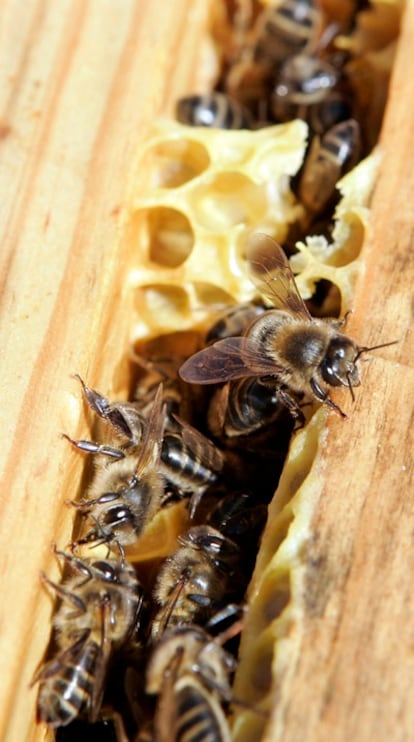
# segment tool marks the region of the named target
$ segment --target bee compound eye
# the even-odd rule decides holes
[[[331,340],[324,358],[320,366],[320,370],[323,380],[332,386],[339,386],[347,384],[347,378],[348,368],[347,359],[353,347],[351,341],[344,337],[339,336]]]
[[[105,561],[97,561],[93,563],[94,569],[100,573],[101,573],[101,577],[105,580],[110,581],[115,581],[116,573],[114,567],[109,562]]]
[[[133,522],[133,516],[130,510],[123,506],[115,506],[117,507],[110,508],[105,515],[104,522],[106,526],[117,526]]]

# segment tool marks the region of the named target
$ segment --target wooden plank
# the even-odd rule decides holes
[[[60,432],[85,433],[85,413],[73,373],[80,373],[93,385],[118,395],[126,389],[127,369],[123,355],[128,342],[130,307],[124,276],[138,258],[121,235],[129,183],[140,142],[144,141],[155,115],[169,111],[177,96],[195,87],[201,36],[207,24],[208,3],[203,0],[176,0],[171,4],[158,0],[92,0],[86,4],[83,0],[27,0],[4,0],[0,10],[0,53],[1,139],[0,162],[1,221],[0,384],[1,389],[0,508],[2,628],[0,634],[0,739],[9,741],[43,739],[44,730],[34,725],[36,689],[27,689],[49,638],[51,605],[39,583],[40,569],[56,577],[57,569],[49,547],[53,538],[62,547],[70,538],[73,513],[63,502],[78,493],[84,462],[61,441]]]
[[[412,149],[414,83],[407,71],[413,64],[414,3],[407,4],[381,143],[384,156],[372,206],[372,231],[362,251],[363,272],[357,286],[349,334],[365,346],[398,338],[400,344],[375,352],[375,358],[365,365],[362,385],[349,418],[344,421],[329,413],[323,452],[316,462],[319,486],[310,528],[312,536],[305,552],[300,608],[287,636],[289,667],[275,678],[273,714],[265,736],[266,741],[325,742],[407,740],[413,737],[414,719],[412,692],[414,681],[414,595],[411,584],[414,565],[413,515],[414,477],[413,455],[414,447],[414,351],[412,331],[413,299],[413,271],[412,244],[414,215]],[[338,402],[350,407],[343,392],[337,395]]]

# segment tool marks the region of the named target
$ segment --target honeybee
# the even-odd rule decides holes
[[[338,180],[357,162],[360,151],[360,129],[357,121],[351,119],[337,124],[330,129],[321,137],[314,137],[304,164],[297,189],[298,196],[310,215],[321,213],[333,196]]]
[[[159,509],[164,491],[164,479],[159,469],[159,464],[166,414],[165,408],[162,404],[162,385],[160,385],[154,401],[149,419],[145,424],[145,430],[142,446],[131,445],[125,450],[119,448],[103,447],[92,442],[75,441],[66,436],[71,443],[77,447],[92,453],[104,454],[113,460],[98,464],[86,499],[69,503],[90,517],[94,525],[84,536],[76,541],[75,545],[93,542],[113,544],[123,553],[123,546],[134,543],[148,522]],[[89,443],[89,449],[84,446]]]
[[[353,388],[360,385],[358,361],[363,353],[392,343],[369,347],[358,346],[356,342],[339,331],[345,321],[316,319],[311,316],[299,293],[288,261],[281,247],[267,235],[258,233],[251,237],[247,249],[247,256],[251,277],[262,294],[273,303],[275,309],[269,310],[249,327],[245,336],[226,338],[196,353],[185,362],[179,371],[182,378],[191,383],[210,384],[248,377],[264,377],[266,381],[273,379],[280,398],[288,407],[292,414],[298,416],[301,412],[290,390],[295,394],[304,393],[333,409],[342,416],[347,416],[329,395],[331,387],[347,386],[353,399]]]
[[[95,722],[100,711],[108,669],[114,652],[127,642],[137,628],[143,601],[143,592],[133,567],[118,559],[96,560],[79,558],[56,550],[57,555],[70,569],[70,575],[57,585],[42,574],[43,582],[52,589],[59,599],[58,606],[53,618],[54,638],[57,648],[56,654],[45,663],[34,679],[40,685],[37,705],[38,719],[53,727],[65,726],[79,716]]]
[[[335,125],[352,118],[352,110],[351,95],[345,90],[333,89],[328,94],[319,104],[310,107],[307,118],[312,134],[323,135]]]
[[[240,438],[262,430],[278,421],[282,424],[286,423],[286,407],[282,402],[278,393],[273,385],[262,383],[260,378],[249,378],[230,381],[214,393],[210,402],[207,420],[209,429],[214,436],[228,442],[233,440],[240,443]]]
[[[213,639],[198,626],[187,626],[168,630],[154,648],[147,667],[147,693],[159,695],[155,715],[155,737],[158,742],[203,742],[230,742],[231,738],[229,728],[221,704],[231,702],[232,698],[230,678],[235,669],[235,659],[217,641]]]
[[[315,40],[321,28],[322,18],[321,13],[314,0],[283,0],[274,7],[267,7],[259,16],[254,31],[255,39],[253,51],[253,60],[269,68],[274,68],[287,57],[304,51],[315,44]]]
[[[243,129],[250,129],[252,123],[249,111],[236,101],[226,94],[217,92],[203,94],[205,95],[193,95],[179,99],[176,106],[176,116],[177,120],[184,124],[194,126],[215,127],[215,128],[236,130]]]
[[[266,506],[257,503],[257,499],[252,493],[246,492],[232,492],[227,494],[218,501],[207,515],[206,524],[219,530],[221,534],[229,538],[243,548],[239,541],[257,530],[262,528],[265,522],[267,510]]]
[[[178,430],[165,433],[161,450],[160,471],[168,482],[176,488],[180,496],[191,496],[190,507],[190,517],[193,517],[200,500],[206,489],[218,480],[218,476],[224,467],[224,457],[220,450],[206,437],[197,430],[179,418],[173,416],[178,426]]]
[[[283,64],[278,72],[277,81],[271,97],[271,106],[275,120],[285,122],[297,117],[307,120],[310,109],[324,101],[339,79],[339,71],[328,62],[310,54],[297,54],[287,59]]]
[[[211,526],[204,525],[191,527],[187,534],[178,537],[180,547],[164,563],[158,575],[154,590],[154,599],[160,607],[155,616],[151,628],[152,639],[159,638],[166,628],[182,624],[201,623],[209,618],[219,602],[226,593],[230,579],[237,583],[237,565],[239,558],[239,548],[236,544]]]

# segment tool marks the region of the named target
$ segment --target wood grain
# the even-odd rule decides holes
[[[195,87],[201,35],[207,26],[208,3],[203,0],[121,0],[60,0],[59,4],[50,0],[5,0],[0,7],[0,188],[1,192],[0,309],[0,427],[2,439],[0,449],[1,626],[0,639],[0,739],[9,741],[43,739],[44,729],[34,724],[36,690],[28,688],[49,639],[51,605],[39,583],[40,569],[55,577],[58,571],[49,546],[53,538],[62,547],[70,538],[73,513],[64,503],[78,494],[83,467],[82,457],[76,456],[60,438],[61,431],[86,432],[85,413],[79,399],[79,387],[72,375],[79,372],[92,385],[120,394],[126,386],[127,368],[123,356],[128,340],[130,307],[124,279],[134,257],[122,237],[124,210],[136,153],[157,114],[170,112],[175,97]]]
[[[48,641],[51,607],[39,583],[39,571],[58,574],[49,546],[53,537],[61,546],[70,539],[73,514],[64,504],[67,497],[75,497],[81,485],[83,461],[63,445],[59,433],[69,430],[73,436],[85,432],[85,414],[73,374],[78,371],[91,384],[119,395],[125,388],[128,370],[124,359],[129,327],[129,300],[124,280],[133,259],[123,236],[124,210],[137,151],[157,113],[170,111],[176,96],[193,88],[208,3],[203,0],[121,0],[59,0],[4,0],[0,9],[0,186],[1,192],[0,407],[0,535],[1,541],[0,738],[9,742],[43,739],[44,729],[34,725],[36,691],[28,687]],[[317,600],[308,601],[289,675],[278,679],[277,700],[267,739],[318,742],[325,740],[408,740],[413,734],[414,641],[412,576],[414,563],[413,494],[413,451],[414,359],[411,327],[413,307],[411,243],[414,219],[414,179],[411,154],[414,125],[412,63],[414,4],[408,3],[382,140],[384,158],[373,207],[373,233],[363,250],[365,271],[358,285],[350,333],[365,345],[400,338],[400,345],[378,352],[374,361],[366,365],[363,385],[351,416],[344,422],[330,415],[320,474],[321,486],[313,522],[314,538],[309,551],[308,583],[314,578],[314,564],[319,564]]]
[[[267,742],[324,742],[409,740],[413,738],[414,712],[412,693],[414,682],[414,593],[411,585],[414,568],[414,352],[412,328],[414,262],[412,245],[414,217],[414,177],[412,163],[414,109],[409,103],[414,97],[414,83],[407,71],[413,61],[414,3],[407,4],[381,142],[383,157],[380,177],[374,194],[371,235],[361,252],[365,271],[358,282],[349,333],[363,346],[398,339],[400,344],[377,351],[364,367],[363,384],[349,418],[345,421],[330,413],[323,453],[317,464],[320,486],[311,526],[312,538],[307,551],[303,580],[303,614],[290,631],[291,652],[289,671],[276,678],[274,711],[265,736]]]

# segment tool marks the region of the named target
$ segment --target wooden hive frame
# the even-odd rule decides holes
[[[37,0],[4,0],[1,11],[0,77],[2,84],[0,176],[2,192],[0,341],[1,425],[1,583],[2,629],[0,636],[0,738],[7,741],[43,739],[45,730],[34,723],[36,690],[28,687],[49,638],[51,606],[39,584],[40,569],[55,577],[58,571],[49,547],[52,539],[63,545],[70,537],[73,514],[63,503],[80,489],[83,461],[60,440],[61,431],[79,432],[84,411],[72,374],[78,372],[109,395],[126,391],[128,370],[124,352],[128,342],[130,299],[124,288],[130,257],[123,235],[125,206],[136,149],[146,137],[155,114],[171,111],[173,100],[185,91],[195,89],[199,42],[208,19],[205,0],[177,0],[170,4],[157,0],[126,0],[122,3]],[[410,156],[414,126],[412,63],[414,3],[407,4],[382,137],[383,160],[372,206],[372,232],[362,251],[365,269],[357,285],[350,333],[366,345],[397,338],[400,344],[383,352],[371,363],[350,418],[344,422],[331,413],[319,465],[320,485],[314,511],[315,565],[321,552],[330,555],[321,584],[319,608],[309,612],[289,674],[279,679],[272,721],[266,738],[289,740],[405,740],[412,737],[414,711],[411,696],[414,679],[414,596],[411,585],[414,568],[414,544],[412,523],[414,398],[411,268],[414,175]]]

